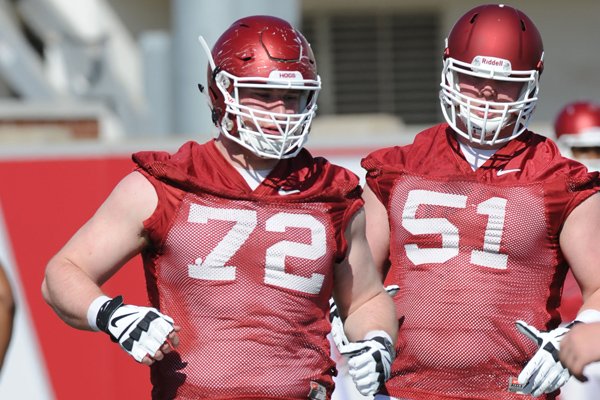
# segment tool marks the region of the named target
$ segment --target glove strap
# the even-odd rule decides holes
[[[103,304],[111,300],[111,298],[105,295],[103,295],[96,297],[89,306],[87,312],[87,319],[89,327],[94,331],[99,331],[99,329],[96,322],[98,313]]]
[[[384,346],[394,360],[395,356],[395,351],[392,340],[389,334],[382,330],[369,331],[365,336],[363,340],[372,340],[376,341]]]
[[[583,321],[577,320],[573,320],[565,326],[566,329],[570,329],[574,326],[581,323],[585,323]]]
[[[108,301],[107,301],[101,306],[96,318],[96,324],[99,329],[105,332],[110,335],[111,339],[116,342],[117,338],[112,335],[108,328],[108,326],[110,319],[116,310],[123,305],[123,297],[120,295]]]

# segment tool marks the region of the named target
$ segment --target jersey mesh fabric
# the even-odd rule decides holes
[[[402,355],[393,365],[393,377],[387,389],[396,396],[403,396],[403,388],[409,386],[414,393],[441,393],[459,398],[490,398],[516,399],[521,397],[507,392],[509,377],[516,376],[537,347],[517,331],[514,322],[521,319],[543,328],[551,317],[545,310],[550,297],[559,295],[550,291],[556,272],[553,266],[553,252],[545,246],[546,230],[541,185],[520,188],[492,187],[470,182],[442,182],[407,176],[394,187],[389,215],[392,223],[391,257],[393,264],[405,267],[391,269],[385,284],[396,283],[402,288],[395,298],[397,309],[406,317],[399,334],[398,353]],[[421,234],[411,234],[405,226],[416,232],[417,228],[410,227],[410,220],[420,222]],[[440,193],[448,195],[438,205],[426,204]],[[498,252],[483,249],[502,243]],[[420,191],[423,197],[407,197]],[[417,208],[413,218],[411,207]],[[428,261],[440,257],[438,262]],[[418,249],[406,250],[415,245]]]
[[[181,344],[176,353],[171,354],[154,368],[155,387],[162,391],[155,398],[163,398],[175,393],[183,398],[306,398],[310,390],[310,381],[315,380],[332,389],[333,365],[326,336],[330,328],[326,317],[327,303],[331,293],[333,246],[332,226],[324,206],[316,204],[306,207],[295,205],[293,209],[262,203],[224,200],[210,196],[203,197],[189,194],[183,199],[164,244],[164,250],[155,264],[156,286],[159,292],[160,308],[181,325]]]
[[[399,316],[406,317],[399,331],[397,347],[398,355],[392,366],[392,375],[383,392],[398,398],[438,400],[463,399],[520,399],[524,396],[508,392],[509,377],[516,377],[538,348],[515,328],[515,321],[521,319],[541,329],[550,329],[557,326],[560,320],[557,310],[567,265],[559,249],[558,237],[565,219],[574,208],[598,189],[598,177],[585,171],[580,164],[562,157],[553,142],[528,131],[499,150],[480,169],[473,171],[460,152],[456,139],[445,123],[419,133],[411,145],[380,150],[363,159],[369,186],[387,208],[390,221],[390,267],[385,284],[398,284],[401,290],[394,298]],[[539,397],[543,399],[555,399],[555,393]]]
[[[156,211],[144,224],[151,246],[143,253],[149,296],[152,304],[171,317],[182,327],[180,333],[181,343],[177,350],[152,367],[153,399],[305,399],[311,393],[331,395],[335,370],[326,336],[330,329],[327,316],[329,299],[332,291],[334,265],[345,256],[347,246],[343,233],[349,221],[362,204],[358,178],[348,171],[319,158],[313,158],[305,149],[294,159],[281,161],[260,186],[253,191],[220,153],[212,141],[201,145],[188,141],[177,153],[149,152],[137,153],[132,157],[155,188],[159,199]]]

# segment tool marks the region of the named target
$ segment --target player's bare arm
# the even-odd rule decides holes
[[[348,243],[348,255],[344,261],[336,266],[334,284],[334,298],[339,307],[340,316],[345,321],[343,327],[349,342],[339,347],[340,352],[348,358],[348,372],[359,391],[364,395],[374,395],[390,376],[391,364],[395,356],[394,346],[398,327],[394,303],[382,285],[380,275],[374,265],[365,234],[365,212],[362,208],[352,219],[344,234]]]
[[[346,231],[346,236],[348,243],[348,255],[344,261],[336,266],[334,296],[342,317],[345,321],[345,331],[350,341],[363,339],[368,332],[374,330],[382,330],[387,332],[391,337],[395,339],[397,328],[397,321],[393,301],[384,289],[379,275],[374,267],[372,258],[364,232],[365,226],[365,215],[363,209],[355,215]]]
[[[143,233],[143,221],[153,213],[157,203],[157,196],[153,187],[139,172],[132,172],[121,181],[93,216],[48,263],[42,289],[43,297],[64,321],[75,328],[87,330],[96,330],[103,327],[91,326],[88,315],[89,306],[103,294],[100,286],[122,267],[127,261],[140,252],[146,243]],[[157,353],[152,353],[154,359],[162,359],[163,353],[171,350],[165,343]],[[137,360],[149,365],[154,361],[142,355]],[[169,337],[175,344],[178,340],[175,330]]]
[[[15,303],[11,286],[2,265],[0,265],[0,370],[1,370],[7,350],[11,340],[15,310]]]
[[[144,219],[150,216],[156,206],[156,195],[152,186],[140,173],[134,172],[127,176],[120,182],[94,215],[67,243],[48,263],[42,290],[45,299],[69,325],[81,329],[89,329],[86,315],[88,307],[92,300],[102,294],[100,286],[117,271],[127,261],[143,248],[145,240],[142,234]]]
[[[560,236],[561,249],[581,289],[584,301],[580,313],[586,310],[600,310],[600,274],[598,274],[598,260],[600,260],[600,248],[597,243],[600,236],[600,194],[595,194],[576,207],[567,218]]]
[[[363,198],[365,202],[364,206],[366,214],[366,235],[373,259],[374,265],[381,275],[383,281],[389,267],[389,242],[390,232],[388,214],[386,208],[376,196],[368,185],[364,185]]]

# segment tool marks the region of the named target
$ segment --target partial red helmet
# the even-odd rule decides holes
[[[587,101],[580,100],[566,104],[559,112],[554,122],[554,129],[557,140],[562,144],[569,147],[577,147],[600,146],[600,105],[591,101]]]

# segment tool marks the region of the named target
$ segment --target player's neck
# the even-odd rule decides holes
[[[489,148],[483,149],[470,146],[470,144],[463,141],[459,141],[459,145],[462,153],[466,161],[468,162],[472,169],[474,171],[483,165],[498,150],[493,148]]]
[[[494,151],[504,146],[505,143],[501,143],[499,144],[497,143],[492,146],[487,144],[481,144],[476,142],[472,142],[467,139],[457,134],[456,133],[456,138],[458,142],[462,145],[472,149],[476,149],[486,151]]]
[[[279,161],[280,160],[263,158],[258,156],[249,150],[238,144],[220,135],[215,141],[215,144],[217,148],[229,163],[236,168],[241,168],[252,171],[263,170],[272,170]]]

